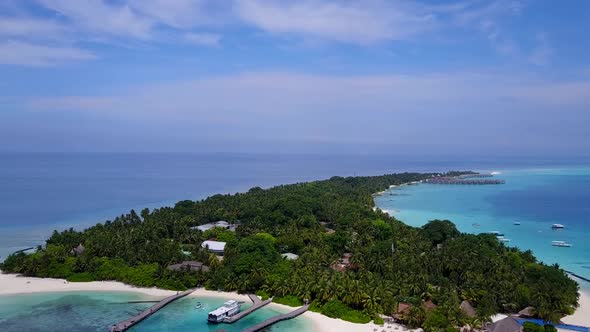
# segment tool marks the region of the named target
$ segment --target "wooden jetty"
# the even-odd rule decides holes
[[[167,297],[160,301],[158,303],[144,311],[135,316],[123,321],[113,325],[110,329],[111,332],[120,332],[125,331],[143,320],[172,302],[188,295],[195,291],[197,289],[189,289],[189,290]]]
[[[262,301],[255,295],[251,294],[248,294],[248,296],[253,303],[253,305],[247,309],[233,316],[224,319],[224,323],[228,323],[231,324],[246,316],[255,311],[267,305],[272,302],[272,298]]]
[[[275,316],[272,317],[251,327],[242,330],[242,332],[254,332],[259,331],[276,323],[285,320],[291,319],[296,317],[302,314],[308,310],[310,304],[306,304],[299,308],[288,313]]]
[[[466,174],[458,176],[459,179],[463,179],[478,178],[488,178],[493,177],[493,174],[487,173],[478,173],[474,174]]]
[[[566,273],[572,276],[585,281],[588,282],[590,282],[590,279],[582,276],[570,271],[566,270],[564,270]]]
[[[462,185],[488,185],[505,184],[505,180],[497,179],[464,179],[456,177],[439,177],[437,178],[433,178],[427,179],[423,181],[424,183],[437,184]]]

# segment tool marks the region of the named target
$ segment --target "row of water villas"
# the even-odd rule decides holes
[[[494,176],[491,174],[481,174],[467,174],[459,176],[451,176],[435,177],[428,179],[422,181],[425,183],[433,184],[462,185],[490,185],[505,184],[505,180],[499,179],[489,179]]]

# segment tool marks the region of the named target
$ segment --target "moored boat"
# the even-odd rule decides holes
[[[564,241],[552,241],[552,246],[563,247],[570,247],[573,245]]]
[[[223,322],[225,318],[228,318],[240,312],[241,304],[237,301],[233,300],[229,300],[224,303],[224,305],[220,307],[215,310],[208,313],[208,322],[218,323]]]
[[[561,224],[552,224],[551,228],[554,229],[561,229],[565,228],[565,226]]]
[[[498,237],[504,236],[505,234],[498,231],[491,231],[487,233],[493,235],[494,235]]]

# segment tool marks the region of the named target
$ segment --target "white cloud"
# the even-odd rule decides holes
[[[294,34],[314,38],[319,38],[342,42],[347,42],[359,44],[368,44],[391,40],[405,39],[430,28],[435,18],[430,14],[421,12],[416,8],[400,2],[369,1],[357,2],[345,2],[310,0],[292,1],[236,0],[236,14],[245,22],[268,32],[276,34]]]
[[[0,17],[0,36],[19,37],[28,37],[37,38],[41,36],[46,38],[62,34],[67,31],[67,28],[61,24],[52,20],[40,19],[28,17]]]
[[[135,12],[127,5],[113,5],[101,0],[72,1],[66,0],[39,0],[45,7],[54,11],[62,15],[71,21],[76,27],[89,33],[104,34],[120,37],[129,37],[141,39],[146,39],[150,38],[154,21],[140,15]]]
[[[0,64],[11,65],[36,66],[49,66],[72,62],[73,61],[91,60],[97,58],[93,53],[79,48],[64,46],[45,46],[28,43],[27,42],[13,41],[9,40],[0,44]]]
[[[45,98],[35,105],[35,109],[57,109],[66,105],[68,109],[95,110],[98,102],[101,110],[117,110],[137,114],[183,114],[226,115],[263,114],[270,115],[308,113],[331,113],[335,116],[348,110],[362,111],[363,116],[372,113],[385,113],[416,110],[436,113],[437,109],[461,108],[468,109],[468,105],[480,105],[468,112],[492,111],[499,105],[532,109],[538,105],[557,107],[568,105],[584,105],[590,102],[590,81],[568,82],[549,82],[520,75],[518,81],[510,74],[467,73],[463,72],[425,75],[395,75],[351,76],[347,77],[301,74],[282,72],[262,72],[207,78],[197,80],[137,87],[109,97],[89,97]]]
[[[219,46],[219,44],[221,39],[221,35],[209,33],[187,33],[184,37],[185,41],[192,44],[206,46]]]
[[[150,18],[159,23],[180,29],[184,29],[206,24],[217,24],[214,19],[218,18],[206,9],[208,3],[204,0],[129,0],[129,6],[138,12]]]

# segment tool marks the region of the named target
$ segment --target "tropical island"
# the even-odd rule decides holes
[[[472,172],[450,172],[445,174],[423,173],[407,173],[360,177],[333,177],[327,180],[278,186],[267,189],[256,187],[244,193],[217,195],[198,201],[179,201],[175,206],[129,213],[81,231],[70,229],[53,233],[44,246],[29,254],[22,252],[11,255],[0,266],[1,271],[43,278],[64,278],[71,282],[114,280],[136,286],[180,290],[203,286],[207,289],[257,294],[264,299],[272,297],[274,302],[294,306],[311,303],[310,309],[330,317],[359,323],[382,322],[382,315],[391,316],[411,327],[421,327],[428,331],[453,330],[467,325],[481,328],[496,313],[515,313],[527,308],[530,315],[548,322],[558,322],[562,316],[572,314],[578,305],[578,285],[558,265],[546,265],[538,261],[531,252],[508,247],[491,234],[462,234],[449,220],[434,220],[420,228],[411,227],[376,208],[372,196],[390,187],[429,179],[435,176],[458,176]]]

